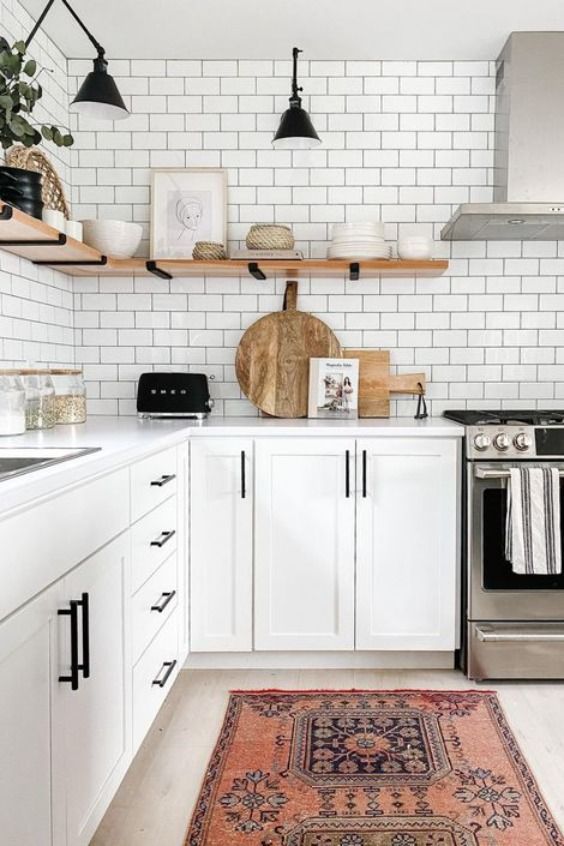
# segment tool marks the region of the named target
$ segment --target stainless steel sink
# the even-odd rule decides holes
[[[13,478],[17,476],[47,467],[92,453],[100,450],[100,448],[59,448],[25,447],[18,448],[6,447],[0,447],[0,481]]]

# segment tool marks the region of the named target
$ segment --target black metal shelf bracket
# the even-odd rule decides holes
[[[358,262],[352,262],[349,266],[349,277],[350,281],[358,281],[360,277],[360,266]]]
[[[74,260],[36,260],[31,263],[36,265],[59,266],[104,266],[107,264],[108,260],[107,256],[103,255],[97,260],[82,260],[78,259]]]
[[[11,206],[5,205],[0,212],[0,221],[6,221],[11,219],[13,215],[13,210]]]
[[[152,260],[148,260],[146,263],[146,270],[159,278],[167,280],[173,279],[173,276],[169,273],[161,268],[158,267],[156,261]]]
[[[259,281],[264,281],[267,277],[256,262],[250,262],[248,265],[249,274]]]
[[[0,247],[13,246],[31,247],[34,246],[64,246],[67,241],[67,237],[65,233],[60,233],[56,239],[12,239],[6,240],[0,239]]]

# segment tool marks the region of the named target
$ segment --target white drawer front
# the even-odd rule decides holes
[[[54,582],[127,528],[129,521],[129,506],[128,469],[123,469],[67,490],[0,522],[0,620],[50,584]]]
[[[169,449],[148,457],[132,466],[131,471],[131,495],[132,523],[140,518],[176,492],[176,475],[177,471],[176,448]]]
[[[173,612],[166,623],[134,667],[133,674],[133,735],[134,753],[138,748],[169,691],[179,670],[178,657],[178,614]]]
[[[174,552],[137,592],[132,599],[132,627],[133,661],[136,661],[178,605],[177,587],[177,556]]]
[[[132,527],[132,592],[137,591],[158,567],[176,550],[178,537],[177,528],[177,505],[176,496],[169,499]]]

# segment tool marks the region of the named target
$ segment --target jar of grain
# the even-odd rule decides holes
[[[6,436],[23,434],[26,429],[25,404],[25,389],[19,371],[9,370],[1,370],[0,375],[0,436]]]
[[[57,424],[73,424],[84,423],[87,417],[86,400],[86,389],[81,369],[56,369],[50,371],[55,389],[55,415]]]
[[[25,413],[26,419],[26,429],[30,430],[54,428],[55,423],[55,390],[48,370],[25,369],[20,371],[25,389],[26,403]]]

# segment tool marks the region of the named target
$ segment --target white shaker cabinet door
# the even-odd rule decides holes
[[[456,645],[455,627],[459,560],[457,491],[458,477],[457,443],[454,439],[426,438],[385,438],[361,439],[357,443],[357,598],[356,649],[407,650],[453,650]]]
[[[58,672],[57,611],[61,603],[60,583],[41,594],[0,625],[0,842],[20,846],[60,846],[66,842],[64,814],[64,784],[54,781],[52,768],[61,746],[53,734],[53,702]]]
[[[253,443],[251,439],[233,438],[194,439],[191,445],[190,496],[190,649],[194,652],[239,652],[252,650],[253,463]]]
[[[355,440],[319,437],[300,438],[278,438],[256,439],[255,566],[255,650],[349,650],[354,648],[354,527],[355,521],[354,466]]]
[[[64,771],[67,799],[67,841],[74,846],[87,846],[129,764],[131,755],[131,699],[128,666],[128,644],[126,632],[124,577],[128,561],[130,540],[126,533],[89,558],[63,580],[65,596],[63,608],[70,607],[71,601],[81,603],[77,610],[78,640],[78,689],[73,690],[70,683],[59,684],[57,718],[61,720],[65,742]],[[72,617],[62,617],[65,632],[61,632],[65,657],[64,670],[72,676],[70,660],[72,654]]]

